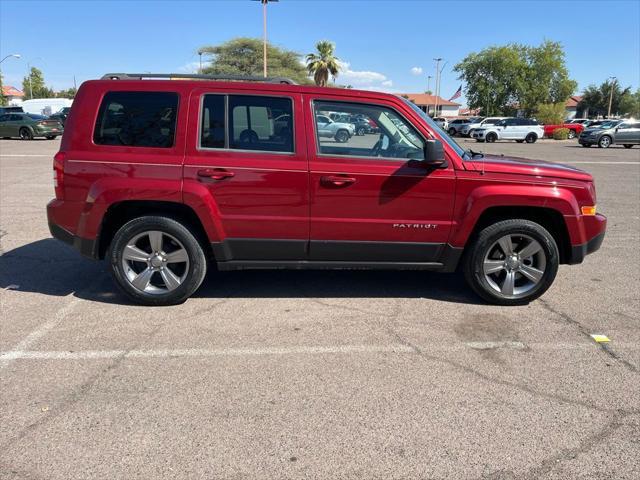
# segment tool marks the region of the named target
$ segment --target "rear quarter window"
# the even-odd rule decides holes
[[[116,92],[108,92],[104,97],[100,106],[93,137],[95,144],[116,146],[139,147],[170,148],[174,143],[178,103],[178,94],[173,92],[145,92],[120,91]]]

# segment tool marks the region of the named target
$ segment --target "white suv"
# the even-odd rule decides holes
[[[533,143],[544,136],[544,128],[533,119],[517,118],[507,118],[498,122],[494,125],[490,125],[480,128],[474,129],[471,136],[479,142],[485,142],[492,143],[498,140],[514,140],[520,143],[524,142]]]
[[[488,126],[493,125],[507,117],[487,117],[487,118],[465,125],[461,128],[460,133],[464,136],[471,136],[474,129],[481,128]]]

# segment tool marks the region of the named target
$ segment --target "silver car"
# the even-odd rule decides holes
[[[486,117],[488,118],[481,119],[476,122],[464,125],[460,130],[460,135],[472,137],[472,130],[479,128],[489,127],[508,117]]]
[[[346,143],[355,133],[355,125],[350,123],[336,122],[327,116],[323,115],[316,115],[317,133],[319,137],[334,138],[337,143]]]
[[[626,148],[631,148],[635,145],[640,144],[640,120],[634,120],[630,119],[625,121],[615,120],[603,123],[595,127],[585,129],[580,135],[578,141],[584,147],[589,147],[593,145],[597,145],[601,148],[607,148],[613,144],[621,144]]]

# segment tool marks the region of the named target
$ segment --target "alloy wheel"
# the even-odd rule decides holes
[[[161,231],[147,231],[133,237],[126,245],[122,253],[122,268],[129,283],[138,290],[145,293],[155,295],[165,294],[178,288],[185,280],[189,271],[189,257],[183,244],[173,236]]]
[[[506,298],[516,298],[524,296],[537,286],[541,281],[544,275],[546,267],[546,256],[541,244],[530,236],[522,234],[509,234],[500,238],[488,249],[483,262],[483,271],[485,279],[491,288]]]

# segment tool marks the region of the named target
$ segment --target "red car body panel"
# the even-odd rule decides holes
[[[59,186],[56,197],[47,207],[51,229],[77,244],[97,242],[108,209],[127,201],[171,202],[189,207],[197,216],[211,244],[221,245],[220,250],[227,260],[235,257],[224,242],[266,239],[291,243],[291,259],[339,261],[350,254],[364,261],[375,261],[378,246],[397,247],[387,258],[392,261],[412,259],[402,249],[414,245],[434,245],[420,261],[436,261],[448,247],[462,250],[483,212],[492,207],[536,207],[554,210],[563,216],[572,246],[588,253],[586,245],[603,234],[607,223],[603,216],[582,216],[581,207],[596,205],[592,176],[580,170],[547,162],[488,156],[483,160],[465,161],[446,142],[442,142],[448,163],[445,168],[425,169],[419,162],[319,154],[314,124],[312,102],[316,100],[368,102],[392,108],[406,118],[425,138],[440,139],[442,134],[428,125],[403,101],[394,95],[364,91],[258,83],[186,81],[100,80],[82,84],[68,118],[57,162]],[[199,148],[200,97],[206,93],[282,96],[293,100],[294,152],[289,154],[267,152]],[[178,93],[179,101],[174,144],[169,148],[146,148],[93,144],[93,131],[102,97],[111,91],[166,91]],[[353,179],[351,184],[327,183],[325,177]],[[229,177],[217,180],[209,175],[221,172]],[[82,252],[98,256],[96,246]],[[367,254],[367,245],[377,246]]]
[[[553,132],[558,129],[562,128],[566,128],[575,132],[576,137],[583,131],[585,127],[581,124],[567,123],[568,124],[543,125],[544,131],[544,136],[549,137],[553,136]]]

